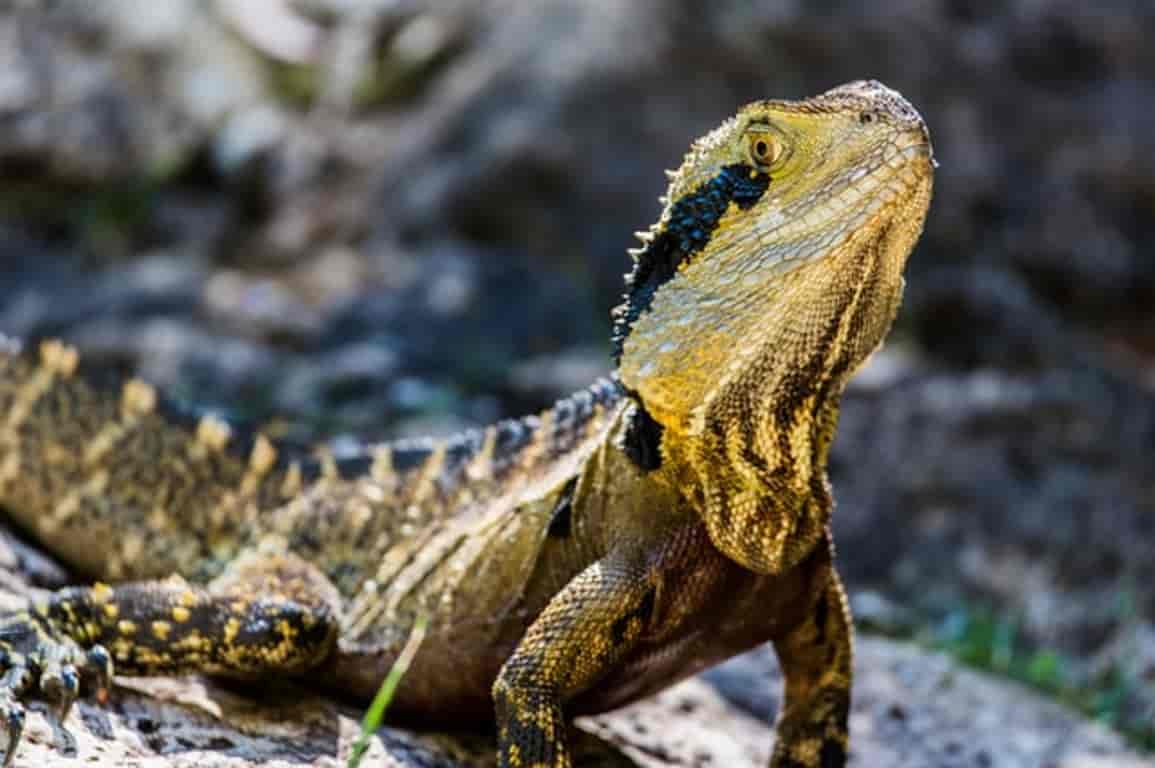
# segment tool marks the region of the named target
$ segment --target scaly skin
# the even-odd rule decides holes
[[[900,303],[903,269],[929,205],[933,163],[925,124],[905,99],[878,83],[858,81],[808,100],[754,102],[693,146],[671,181],[662,217],[641,239],[624,304],[615,313],[616,374],[541,414],[441,441],[375,446],[358,458],[294,457],[262,436],[244,437],[213,417],[188,424],[146,384],[133,379],[113,395],[89,383],[72,348],[58,342],[0,352],[0,501],[19,525],[97,585],[65,589],[23,611],[0,616],[0,710],[16,748],[26,695],[40,692],[66,712],[87,669],[105,686],[109,674],[203,673],[250,678],[296,675],[362,698],[371,696],[421,612],[431,617],[427,637],[394,701],[394,712],[425,721],[497,718],[499,762],[506,767],[570,766],[567,718],[623,705],[759,643],[773,642],[785,672],[787,688],[771,765],[831,768],[846,763],[852,629],[844,593],[833,566],[826,459],[845,382],[884,338]]]

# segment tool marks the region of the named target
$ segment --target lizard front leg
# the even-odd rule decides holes
[[[222,576],[207,587],[193,586],[176,577],[166,580],[64,588],[20,611],[0,616],[0,727],[8,730],[8,746],[3,765],[12,763],[25,719],[21,701],[27,694],[37,693],[53,702],[57,719],[61,722],[78,694],[81,670],[94,675],[99,689],[108,685],[112,673],[139,675],[202,673],[242,678],[303,672],[324,660],[334,647],[337,631],[335,592],[317,569],[292,555],[253,551],[239,558]]]
[[[846,762],[851,683],[852,627],[845,593],[833,564],[827,564],[815,594],[809,597],[804,620],[773,641],[785,678],[785,697],[776,728],[777,740],[771,761],[771,768],[842,768]]]
[[[493,687],[498,731],[498,755],[501,768],[568,768],[572,766],[563,703],[598,679],[602,673],[631,650],[650,624],[655,604],[656,582],[650,570],[626,557],[612,554],[588,567],[552,598],[546,608],[533,623],[503,667]]]

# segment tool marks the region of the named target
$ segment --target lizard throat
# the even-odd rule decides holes
[[[648,310],[658,289],[675,275],[679,267],[705,249],[724,214],[732,203],[742,210],[749,209],[761,199],[771,182],[770,176],[746,164],[736,163],[725,166],[712,178],[677,200],[671,205],[658,230],[637,256],[633,272],[627,276],[625,302],[614,310],[614,327],[612,337],[614,363],[620,364],[624,345],[637,319]]]

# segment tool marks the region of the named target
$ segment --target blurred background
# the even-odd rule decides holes
[[[940,164],[927,230],[909,266],[907,299],[894,334],[849,391],[832,463],[840,560],[861,627],[943,648],[973,664],[1029,683],[1108,722],[1146,749],[1155,749],[1155,52],[1155,5],[1145,0],[899,0],[889,3],[783,0],[166,0],[161,3],[0,0],[0,332],[18,336],[63,335],[103,367],[141,374],[183,400],[274,427],[290,437],[335,442],[449,431],[542,407],[608,370],[609,309],[618,301],[633,233],[655,220],[666,167],[676,167],[690,141],[752,98],[808,96],[848,80],[874,77],[901,91],[924,113]]]

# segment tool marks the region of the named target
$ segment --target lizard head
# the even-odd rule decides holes
[[[614,351],[621,381],[666,428],[688,419],[710,395],[753,365],[771,373],[767,358],[777,355],[778,370],[790,365],[789,350],[816,344],[854,294],[855,307],[873,303],[876,320],[861,323],[847,367],[851,372],[880,343],[898,306],[904,262],[920,232],[930,198],[934,162],[926,126],[914,108],[898,93],[875,81],[858,81],[802,101],[760,101],[748,105],[714,131],[695,142],[671,179],[660,221],[640,236],[643,246],[632,251],[635,261],[623,304],[614,313]],[[869,253],[884,255],[871,261],[870,296],[854,293],[868,278],[860,271]]]

